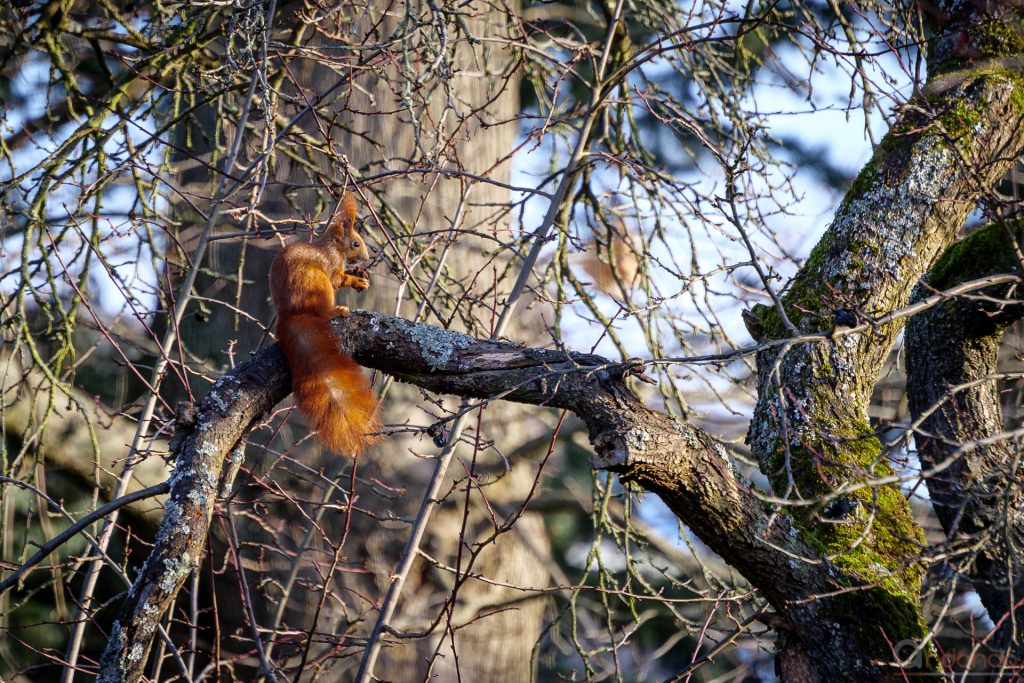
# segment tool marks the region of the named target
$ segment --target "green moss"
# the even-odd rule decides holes
[[[861,196],[870,189],[875,182],[879,179],[879,174],[876,167],[875,159],[872,159],[858,174],[844,196],[843,203],[847,204],[851,201]],[[887,135],[883,140],[890,139]]]
[[[983,122],[985,106],[981,102],[970,102],[965,99],[957,99],[951,108],[939,116],[939,120],[945,132],[949,134],[958,144],[965,145],[973,138],[976,133],[977,127]]]
[[[879,653],[879,659],[891,660],[892,645],[904,640],[919,642],[928,635],[928,627],[921,615],[915,596],[905,594],[888,586],[880,584],[869,588],[841,593],[831,598],[830,610],[837,620],[843,623],[846,630],[854,632],[867,651]],[[929,657],[930,661],[937,662],[937,657]]]
[[[977,28],[973,41],[979,55],[984,58],[1012,56],[1024,53],[1024,24],[1020,21],[1006,21],[1001,18],[990,17],[987,21],[980,23]]]
[[[876,251],[876,247],[872,243],[865,239],[857,239],[850,242],[849,251],[851,257],[849,261],[849,266],[852,271],[857,272],[861,271],[867,268],[867,263],[862,257],[872,256]]]
[[[794,523],[801,531],[801,537],[843,572],[837,576],[839,587],[852,589],[830,597],[829,614],[846,628],[855,632],[867,651],[878,653],[880,659],[888,659],[889,645],[906,639],[921,640],[928,630],[919,608],[919,588],[925,572],[920,564],[906,561],[918,554],[924,535],[912,518],[907,502],[897,487],[884,485],[873,490],[866,488],[849,495],[860,504],[855,518],[844,523],[825,523],[816,521],[816,512],[795,512]],[[877,440],[869,437],[856,451],[877,454],[879,446]],[[880,465],[874,472],[876,477],[892,473],[887,465]],[[834,466],[822,466],[824,471],[835,470]],[[805,487],[809,477],[803,476]]]
[[[826,259],[834,255],[836,237],[834,231],[828,230],[814,247],[800,272],[790,281],[783,294],[783,304],[788,318],[802,332],[822,331],[831,327],[833,323],[833,312],[836,307],[833,290],[821,284],[825,280],[822,276]],[[845,195],[837,216],[848,209],[849,204],[870,191],[881,179],[880,169],[891,150],[891,141],[888,147],[879,146],[871,160],[860,172]],[[752,311],[760,318],[767,339],[779,339],[791,336],[774,306],[759,304]],[[877,252],[877,246],[864,237],[843,246],[844,250],[851,255],[847,265],[851,272],[860,272],[869,267],[865,258]],[[887,141],[893,138],[891,134],[886,136]]]
[[[1017,265],[1014,253],[1009,242],[1006,228],[1003,224],[993,223],[976,230],[966,237],[950,246],[942,255],[923,279],[931,287],[938,290],[943,290],[961,283],[1002,270],[1009,271]]]
[[[825,357],[814,363],[822,382],[810,391],[797,424],[790,424],[789,471],[796,489],[792,496],[806,502],[829,498],[824,504],[794,506],[788,509],[791,521],[800,532],[800,537],[836,567],[837,594],[829,597],[828,614],[845,630],[854,631],[868,652],[874,653],[880,661],[891,659],[890,643],[922,638],[928,631],[919,609],[919,595],[925,569],[917,559],[926,539],[898,485],[871,485],[870,481],[893,475],[882,445],[868,424],[838,400],[836,388],[826,379],[833,371]],[[770,447],[767,471],[774,491],[784,492],[788,483],[785,443],[777,436]],[[836,498],[837,489],[863,485]]]
[[[934,60],[929,66],[930,76],[962,70],[970,66],[972,62],[1016,56],[1024,52],[1024,14],[1009,3],[1002,3],[1006,10],[990,13],[982,21],[972,21],[969,28],[969,44],[958,50],[949,50],[941,57]],[[949,26],[945,21],[931,31],[934,35],[949,31]],[[1001,3],[994,3],[998,8]]]
[[[839,523],[818,521],[817,512],[806,508],[794,508],[793,522],[801,532],[801,537],[843,572],[837,576],[839,586],[852,589],[832,597],[836,602],[830,606],[830,614],[846,627],[855,631],[869,652],[877,652],[882,659],[890,652],[886,637],[893,643],[908,639],[920,640],[927,632],[927,626],[919,610],[919,591],[925,570],[919,563],[908,561],[919,554],[924,534],[913,519],[907,502],[898,488],[893,485],[858,490],[848,495],[859,504],[853,518]],[[852,448],[853,452],[878,452],[877,440],[871,438],[860,448]],[[810,479],[816,475],[807,470],[799,477],[803,482],[802,493],[807,497]],[[886,464],[875,468],[874,476],[885,476],[891,472]],[[833,465],[822,465],[820,469],[826,475],[839,469]],[[818,476],[817,489],[825,486]],[[794,459],[804,454],[794,453]]]
[[[823,329],[831,324],[831,310],[826,311],[823,303],[830,299],[830,293],[822,286],[815,286],[811,284],[820,279],[819,274],[824,262],[825,255],[829,253],[831,246],[830,233],[826,233],[812,251],[800,273],[789,283],[783,296],[783,303],[787,316],[791,322],[803,331],[813,328]],[[753,308],[753,312],[761,319],[766,337],[770,339],[779,339],[791,336],[774,306],[759,304]],[[806,318],[825,318],[813,325],[800,325]]]
[[[1011,103],[1014,107],[1017,114],[1024,115],[1024,74],[1017,70],[997,68],[998,69],[972,70],[971,76],[981,80],[998,80],[1004,82],[1009,82],[1013,87],[1010,98]]]
[[[1011,95],[1011,101],[1017,114],[1024,115],[1024,79],[1018,72],[1010,72],[1009,76],[1012,80],[1014,86]]]
[[[852,511],[840,519],[821,522],[822,517],[829,518],[828,507],[796,507],[791,510],[794,521],[804,532],[804,537],[824,556],[832,557],[835,564],[860,582],[879,585],[910,596],[916,595],[923,575],[923,568],[907,559],[917,556],[924,541],[923,532],[914,520],[908,503],[897,486],[865,486],[842,496],[847,505],[852,505]],[[792,477],[802,499],[811,500],[832,494],[841,486],[889,476],[894,473],[882,454],[882,446],[868,425],[852,420],[842,424],[836,416],[818,415],[814,424],[829,435],[818,437],[804,436],[801,442],[790,446],[790,464]],[[775,491],[786,490],[785,449],[780,440],[774,447],[768,464]]]

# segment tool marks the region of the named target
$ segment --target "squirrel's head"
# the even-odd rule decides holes
[[[356,224],[357,202],[354,194],[346,193],[342,199],[340,210],[333,220],[327,234],[329,238],[343,254],[347,264],[360,265],[367,265],[370,260],[370,252],[365,242],[356,230]]]

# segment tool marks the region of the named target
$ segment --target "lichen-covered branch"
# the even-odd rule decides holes
[[[1004,432],[997,373],[1000,347],[1005,328],[1024,314],[1024,306],[1017,302],[1019,286],[1002,285],[980,292],[979,296],[951,299],[910,319],[906,337],[909,405],[915,423],[921,421],[914,437],[922,464],[931,468],[953,462],[938,474],[926,479],[932,503],[951,545],[954,564],[963,567],[997,627],[998,646],[1011,647],[1020,655],[1024,622],[1024,565],[1020,559],[1024,542],[1024,496],[1021,491],[1022,463],[1018,444],[997,436]],[[926,277],[914,296],[923,297],[979,276],[1020,271],[1017,248],[1021,234],[1019,225],[989,224],[950,248]]]
[[[199,564],[205,552],[206,541],[224,459],[238,447],[252,427],[288,394],[290,381],[282,355],[275,345],[220,379],[197,407],[196,415],[178,426],[174,440],[175,466],[165,513],[153,547],[112,628],[109,641],[101,660],[99,681],[110,683],[142,680],[142,675],[157,626],[173,602],[184,581]]]

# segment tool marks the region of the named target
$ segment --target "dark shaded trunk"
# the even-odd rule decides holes
[[[934,17],[935,41],[929,65],[930,83],[884,139],[848,193],[833,222],[800,271],[781,294],[785,312],[761,305],[755,311],[769,339],[782,339],[797,334],[826,334],[860,324],[864,329],[820,342],[793,342],[759,353],[759,398],[749,435],[751,446],[777,495],[799,504],[790,511],[804,538],[842,567],[848,578],[838,582],[845,590],[871,586],[861,592],[890,607],[877,613],[852,593],[847,604],[864,621],[863,662],[876,677],[886,669],[877,663],[892,660],[892,643],[924,640],[929,630],[918,612],[923,566],[920,559],[924,538],[897,484],[872,482],[895,474],[869,424],[867,408],[871,393],[900,329],[899,322],[872,323],[880,312],[894,311],[909,303],[914,284],[956,237],[984,189],[992,186],[1011,166],[1022,147],[1020,75],[997,67],[1002,56],[984,35],[993,24],[1021,25],[1021,10],[1007,5],[937,3],[942,12]],[[984,69],[963,68],[984,56],[990,60]],[[793,646],[809,650],[815,645],[787,640]],[[821,676],[841,673],[821,666]]]
[[[1005,328],[1024,314],[1019,284],[992,286],[969,295],[952,298],[911,318],[906,336],[909,405],[915,425],[914,437],[923,468],[937,470],[926,479],[933,507],[948,537],[949,561],[955,571],[967,574],[998,629],[989,645],[1022,655],[1024,620],[1024,497],[1020,488],[1024,474],[1018,440],[1004,433],[998,370],[999,350]],[[918,299],[979,278],[1006,273],[1021,273],[1017,252],[1021,231],[1016,225],[992,224],[978,230],[948,250],[915,292]]]

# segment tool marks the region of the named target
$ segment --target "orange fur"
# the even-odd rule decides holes
[[[379,404],[360,368],[352,359],[338,350],[329,323],[331,318],[348,315],[348,308],[335,306],[335,288],[352,287],[361,292],[369,286],[368,280],[345,273],[346,264],[363,265],[369,261],[369,252],[355,228],[356,203],[352,194],[346,194],[342,201],[342,210],[323,235],[313,243],[290,244],[275,257],[270,270],[271,295],[278,315],[277,335],[292,375],[292,387],[298,407],[318,433],[318,437],[330,450],[356,456],[380,439],[374,433],[382,428],[377,416]]]

